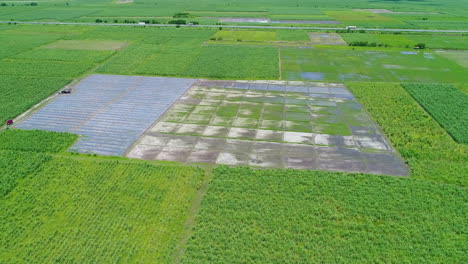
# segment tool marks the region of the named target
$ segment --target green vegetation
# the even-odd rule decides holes
[[[411,28],[412,26],[401,21],[392,18],[366,11],[325,11],[324,13],[329,16],[332,17],[346,25],[351,25],[361,27],[391,28]]]
[[[0,124],[3,125],[7,120],[12,119],[24,112],[51,94],[64,86],[72,80],[52,77],[32,77],[10,76],[2,75],[0,85]],[[34,72],[35,68],[29,68],[30,72]]]
[[[50,44],[46,46],[46,48],[53,49],[77,50],[95,50],[100,51],[113,50],[117,50],[123,48],[128,44],[126,42],[110,41],[85,40],[60,40]]]
[[[229,30],[221,30],[217,32],[209,39],[213,40],[217,40],[238,41],[259,41],[263,42],[268,41],[275,41],[276,39],[276,32],[270,31],[249,31]]]
[[[382,48],[374,48],[374,50],[359,49],[353,50],[349,47],[333,46],[333,49],[327,46],[327,48],[305,49],[281,48],[281,66],[283,79],[292,80],[340,81],[368,81],[391,82],[407,81],[408,82],[465,82],[468,80],[463,67],[448,59],[433,52],[390,50],[386,50]],[[310,78],[308,72],[314,73]]]
[[[425,1],[385,1],[351,0],[282,1],[278,0],[198,1],[173,0],[139,1],[123,4],[105,0],[67,2],[52,0],[37,3],[8,1],[0,4],[0,20],[13,22],[0,25],[0,124],[19,115],[68,84],[91,73],[162,76],[241,80],[278,79],[294,81],[362,81],[347,84],[411,168],[410,178],[312,171],[266,170],[221,167],[215,168],[210,182],[211,171],[185,165],[65,153],[77,136],[52,132],[9,130],[0,133],[0,263],[179,263],[235,263],[386,262],[467,263],[466,239],[468,154],[466,142],[467,51],[467,36],[462,34],[378,33],[339,33],[349,43],[361,41],[372,47],[351,47],[313,44],[307,30],[227,30],[220,17],[263,18],[273,20],[338,20],[341,24],[317,26],[341,27],[467,29],[467,10],[459,7],[467,0]],[[260,95],[236,94],[232,88],[230,94],[220,95],[214,90],[193,94],[194,101],[202,100],[204,104],[183,106],[165,116],[165,121],[217,126],[350,135],[350,126],[366,125],[361,118],[364,110],[338,103],[340,118],[319,100],[309,107],[298,94],[287,100],[270,91]],[[180,27],[108,26],[104,23],[138,23],[212,24],[217,28]],[[45,25],[18,25],[15,21],[101,22],[100,26]],[[400,13],[377,14],[351,9],[371,7]],[[423,42],[428,50],[416,51],[411,48]],[[400,86],[402,82],[424,83]],[[227,137],[222,131],[212,137]],[[459,49],[441,52],[430,49]]]
[[[36,153],[26,153],[0,150],[0,201],[14,189],[22,179],[35,172],[46,162],[50,160],[50,156],[44,154]],[[4,133],[0,133],[1,136]]]
[[[50,160],[50,156],[43,152],[54,153],[64,151],[76,140],[77,136],[72,134],[37,131],[7,130],[0,132],[0,200],[14,189],[22,179],[38,171],[44,163]]]
[[[468,95],[451,85],[447,84],[426,84],[409,83],[402,85],[426,111],[434,117],[439,123],[457,142],[468,144]]]
[[[46,152],[55,153],[65,151],[70,145],[76,141],[78,135],[72,134],[41,131],[38,130],[32,131],[10,129],[0,133],[0,150],[7,150],[31,152]]]
[[[0,239],[0,261],[8,263],[22,262],[35,263],[44,263],[57,261],[74,262],[92,261],[97,262],[152,262],[159,263],[168,262],[178,240],[192,200],[203,176],[199,169],[188,167],[155,166],[146,164],[133,164],[122,162],[109,162],[63,158],[55,158],[41,166],[41,170],[34,173],[34,177],[28,177],[6,197],[0,201],[1,230]]]
[[[347,45],[347,44],[340,35],[339,35],[335,33],[310,33],[309,35],[312,43],[314,44],[331,45]]]
[[[256,170],[248,168],[235,168],[219,167],[214,170],[213,180],[203,201],[194,232],[188,243],[182,263],[297,263],[378,262],[383,260],[391,262],[466,262],[464,229],[467,209],[464,201],[468,195],[465,189],[418,180],[376,176],[309,171],[285,170]]]
[[[464,175],[468,175],[468,149],[467,145],[460,144],[454,141],[446,132],[399,84],[385,83],[350,83],[346,86],[351,90],[383,130],[394,146],[408,162],[412,171],[412,177],[430,180],[436,182],[449,183],[467,187],[468,181]]]
[[[463,35],[454,35],[446,34],[442,35],[432,34],[400,34],[377,33],[379,34],[371,33],[342,33],[341,36],[352,46],[353,43],[366,42],[370,44],[375,42],[375,46],[395,47],[408,48],[412,48],[419,43],[426,43],[426,48],[437,49],[468,49],[467,41],[468,37]],[[369,45],[360,45],[364,47]]]
[[[468,68],[468,52],[464,51],[446,51],[437,53],[444,57],[448,58],[452,60],[461,66],[465,68]]]

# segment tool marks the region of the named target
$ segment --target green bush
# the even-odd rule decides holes
[[[177,20],[172,20],[168,21],[168,24],[185,25],[186,24],[186,20],[179,19]]]

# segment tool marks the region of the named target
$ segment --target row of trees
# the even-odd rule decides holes
[[[384,43],[380,43],[365,41],[354,41],[349,43],[349,46],[356,46],[375,47],[392,47],[389,45]],[[426,48],[426,44],[424,43],[416,43],[418,44],[414,45],[414,48],[419,49],[424,49]],[[404,47],[409,48],[410,48],[410,45],[408,44]]]
[[[38,3],[34,2],[30,2],[32,3],[25,3],[24,6],[38,6]],[[1,4],[0,2],[0,6],[8,6],[8,4],[4,2],[2,2]],[[11,6],[15,6],[15,4],[11,4]]]
[[[154,20],[148,20],[150,19],[144,20],[137,20],[139,21],[133,20],[123,20],[119,21],[118,19],[113,19],[112,23],[119,23],[132,24],[136,24],[140,22],[144,22],[146,24],[162,24],[161,22],[153,19]],[[168,24],[183,25],[187,24],[187,21],[182,19],[174,19],[176,20],[171,20],[166,23]],[[108,23],[108,20],[104,20],[99,18],[95,20],[95,23]],[[194,25],[198,25],[200,23],[196,21],[192,21],[188,23],[190,23]]]

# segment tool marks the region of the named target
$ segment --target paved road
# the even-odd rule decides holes
[[[327,28],[321,27],[298,27],[276,26],[249,26],[227,25],[181,25],[181,27],[208,28],[217,28],[221,27],[226,28],[234,28],[257,29],[288,29],[323,30],[343,30],[343,27],[331,27]],[[141,26],[143,25],[133,24],[107,23],[84,23],[62,22],[37,22],[15,21],[0,21],[0,24],[16,23],[17,24],[35,24],[58,25],[78,25],[101,26]],[[399,32],[418,32],[441,33],[468,33],[468,30],[441,30],[419,29],[389,29],[367,28],[358,28],[354,30],[376,31]],[[143,26],[158,27],[174,27],[177,25],[167,24],[148,24]]]

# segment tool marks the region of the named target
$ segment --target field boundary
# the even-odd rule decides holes
[[[282,80],[282,67],[281,52],[281,48],[278,48],[278,58],[279,62],[277,63],[279,63],[278,67],[279,71],[279,80]]]
[[[178,242],[172,255],[170,263],[180,263],[185,253],[188,241],[194,232],[193,228],[196,226],[196,217],[201,207],[201,204],[209,188],[209,185],[213,176],[212,169],[214,168],[211,166],[204,169],[205,174],[201,185],[199,189],[194,197],[185,222],[183,230],[181,233],[179,242]]]

